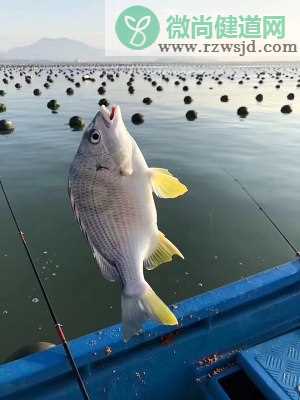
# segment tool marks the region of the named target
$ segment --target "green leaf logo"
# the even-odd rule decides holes
[[[123,11],[119,16],[116,22],[116,33],[121,43],[127,47],[134,50],[142,50],[152,45],[156,40],[159,34],[160,30],[159,22],[155,14],[148,8],[141,6],[132,6]]]

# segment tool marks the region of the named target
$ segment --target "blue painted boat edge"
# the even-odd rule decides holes
[[[300,281],[300,262],[298,259],[255,275],[183,301],[172,306],[178,318],[180,324],[179,328],[161,326],[153,322],[148,322],[145,326],[144,333],[124,344],[120,324],[84,336],[71,341],[71,349],[78,365],[83,368],[103,361],[109,358],[112,362],[122,353],[134,351],[148,343],[160,343],[163,337],[177,331],[181,333],[187,331],[202,320],[209,320],[215,316],[233,309],[238,309],[251,303],[262,302],[269,296],[276,295],[276,293]],[[69,372],[69,367],[65,360],[65,356],[62,346],[58,346],[45,352],[35,354],[0,366],[0,397],[7,396],[18,390],[26,390],[45,381],[53,380]],[[111,348],[111,353],[107,350]]]

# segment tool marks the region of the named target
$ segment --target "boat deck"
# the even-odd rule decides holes
[[[237,353],[232,364],[227,364],[224,368],[220,368],[208,381],[203,383],[202,392],[206,399],[221,400],[236,400],[240,399],[247,400],[300,400],[300,330],[297,329],[289,333],[261,343],[246,350]]]
[[[300,329],[295,331],[271,340],[265,342],[251,348],[241,353],[238,358],[240,364],[249,376],[257,385],[265,395],[267,399],[282,400],[300,400]]]
[[[144,333],[124,344],[120,324],[70,341],[71,350],[87,386],[91,399],[118,400],[138,399],[145,400],[217,400],[257,400],[300,399],[298,388],[300,381],[300,261],[297,259],[286,264],[182,302],[172,306],[180,323],[179,327],[167,327],[151,322],[145,324]],[[34,354],[0,366],[0,399],[11,400],[81,400],[82,398],[68,364],[62,346],[57,346],[44,352]]]

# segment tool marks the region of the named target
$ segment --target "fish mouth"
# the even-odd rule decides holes
[[[101,115],[104,121],[108,127],[109,127],[114,120],[116,113],[117,107],[115,106],[112,107],[111,112],[106,106],[102,105],[100,108]]]
[[[113,120],[115,115],[116,109],[115,105],[114,107],[113,105],[110,116],[110,120]]]

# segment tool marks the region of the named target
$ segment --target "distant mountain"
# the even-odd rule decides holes
[[[68,62],[81,61],[85,62],[92,61],[97,61],[99,62],[104,61],[104,51],[87,45],[79,41],[66,38],[58,38],[54,39],[44,38],[30,45],[20,47],[16,47],[6,52],[1,54],[1,59],[12,60],[17,60],[40,61],[42,60],[58,62]]]
[[[67,38],[43,38],[32,44],[26,46],[16,47],[11,49],[6,52],[0,52],[0,62],[14,62],[18,63],[29,62],[67,62],[71,63],[78,62],[93,62],[132,63],[157,63],[161,64],[186,63],[203,63],[216,62],[216,59],[205,58],[200,56],[191,57],[187,56],[181,56],[144,57],[138,56],[124,57],[120,56],[108,57],[105,56],[105,51],[90,46],[80,41]]]
[[[12,63],[41,62],[46,63],[65,62],[69,63],[82,62],[117,63],[134,63],[167,64],[194,64],[239,63],[237,64],[254,62],[261,63],[274,63],[274,60],[261,60],[253,61],[246,59],[245,60],[221,59],[217,57],[203,57],[203,55],[188,56],[178,55],[174,56],[166,55],[159,57],[155,56],[149,57],[145,56],[119,56],[109,57],[105,56],[105,51],[88,45],[80,41],[67,38],[43,38],[32,44],[13,48],[5,52],[0,51],[0,63]],[[277,60],[277,62],[286,62],[281,60]],[[287,63],[293,60],[286,60]],[[300,62],[295,59],[294,62]]]

